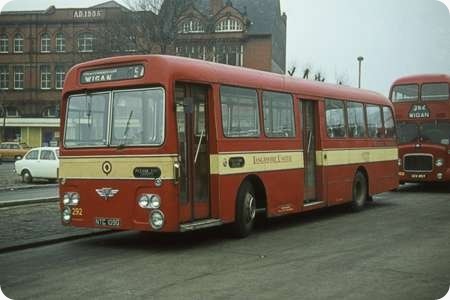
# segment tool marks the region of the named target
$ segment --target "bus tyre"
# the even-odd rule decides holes
[[[31,183],[33,178],[30,172],[31,171],[25,170],[23,171],[22,172],[22,182],[27,183]]]
[[[367,201],[368,189],[367,184],[367,180],[365,176],[362,172],[358,171],[355,175],[355,177],[353,182],[352,193],[352,197],[351,208],[354,212],[359,211],[363,209]]]
[[[238,192],[237,198],[235,223],[233,225],[233,233],[235,237],[242,238],[248,236],[251,232],[254,224],[256,213],[256,204],[255,193],[252,185],[246,180],[241,186]]]

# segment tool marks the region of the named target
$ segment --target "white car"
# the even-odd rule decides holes
[[[49,179],[55,182],[58,176],[59,160],[59,147],[40,147],[38,148],[34,148],[27,152],[23,158],[15,162],[15,170],[18,175],[22,177],[22,181],[26,183],[31,183],[34,178],[40,178]]]

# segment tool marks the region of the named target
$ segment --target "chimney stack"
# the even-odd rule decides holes
[[[224,7],[224,5],[223,0],[210,0],[209,2],[210,10],[212,14],[213,15],[214,15]]]

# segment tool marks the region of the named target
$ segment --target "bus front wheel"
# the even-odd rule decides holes
[[[353,211],[359,211],[363,209],[367,201],[368,189],[366,176],[361,172],[359,170],[355,175],[353,183],[352,194],[352,198],[351,207]]]
[[[240,186],[237,197],[236,210],[235,221],[233,225],[233,232],[236,237],[241,238],[248,236],[251,232],[254,224],[256,213],[256,201],[254,189],[250,182],[246,181]]]

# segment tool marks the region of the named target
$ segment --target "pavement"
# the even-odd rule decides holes
[[[7,207],[0,207],[0,253],[2,253],[44,245],[94,235],[112,232],[110,230],[98,229],[87,229],[64,226],[61,221],[59,206],[58,202],[52,202],[42,202],[35,204],[9,206]]]
[[[87,229],[64,226],[61,221],[59,208],[58,197],[42,197],[38,198],[14,200],[0,199],[0,253],[10,252],[11,251],[30,248],[94,235],[109,233],[113,231],[101,229]],[[56,187],[58,184],[22,184],[18,183],[5,186],[0,186],[0,198],[13,191],[28,189],[37,189],[45,187]]]

